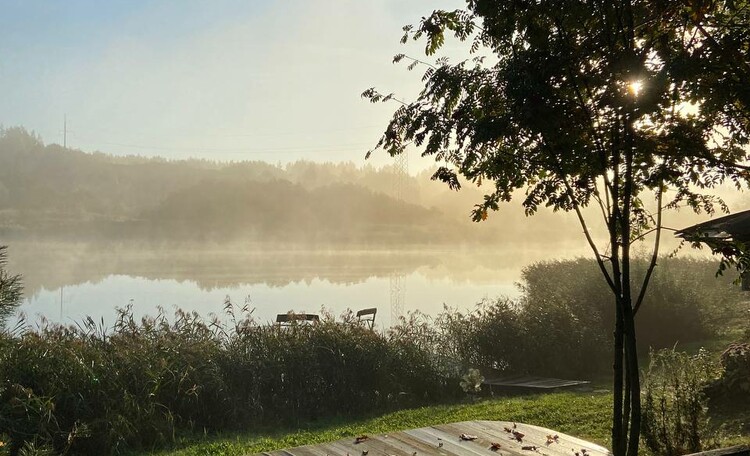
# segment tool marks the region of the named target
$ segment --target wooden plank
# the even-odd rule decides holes
[[[388,436],[394,440],[394,446],[408,456],[413,456],[413,452],[417,452],[418,455],[429,454],[448,456],[452,454],[438,444],[442,441],[430,442],[426,442],[413,437],[404,432],[397,432]]]
[[[549,389],[587,385],[591,382],[582,380],[570,380],[551,378],[528,376],[522,376],[517,375],[487,379],[482,383],[492,386],[496,386],[522,388]]]
[[[538,456],[571,456],[578,451],[579,456],[611,456],[608,450],[598,445],[548,429],[528,424],[497,421],[465,421],[372,436],[360,443],[355,443],[355,435],[349,438],[327,443],[266,452],[261,454],[272,456],[364,456],[365,451],[368,456],[416,456],[432,455],[447,456]],[[520,443],[505,428],[512,429],[525,434]],[[461,433],[475,435],[477,439],[467,441],[460,438]],[[559,435],[558,440],[547,444],[547,435]],[[491,451],[491,445],[496,442],[501,444],[499,451]],[[585,455],[581,449],[587,450]]]
[[[493,453],[503,456],[521,456],[520,450],[508,445],[506,440],[508,437],[503,431],[491,429],[479,422],[473,421],[471,422],[463,422],[450,425],[455,435],[459,435],[463,433],[474,435],[478,437],[473,443],[482,449],[481,454],[488,454],[491,450],[492,443],[500,443],[502,447]]]
[[[451,432],[447,432],[436,427],[429,427],[405,431],[407,434],[412,435],[429,444],[433,449],[438,447],[440,441],[443,443],[442,450],[450,455],[463,455],[468,456],[472,455],[479,456],[483,456],[487,454],[482,452],[472,441],[462,441],[457,437],[461,434],[456,434]],[[433,451],[427,454],[435,454]]]
[[[685,456],[750,456],[750,446],[746,445],[739,445],[737,446],[718,449],[695,453]]]

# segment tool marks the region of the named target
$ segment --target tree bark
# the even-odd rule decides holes
[[[613,415],[612,438],[612,450],[614,456],[625,456],[625,434],[623,434],[624,426],[623,405],[623,380],[624,376],[623,351],[624,347],[623,342],[623,325],[622,312],[620,311],[621,303],[619,297],[616,300],[616,319],[614,335],[614,351],[613,374]]]
[[[628,438],[627,456],[637,456],[640,439],[641,421],[641,404],[639,367],[635,331],[634,317],[632,309],[632,305],[626,302],[623,307],[625,311],[624,317],[625,333],[625,347],[627,363],[626,374],[631,385],[632,392],[631,396],[630,431]]]

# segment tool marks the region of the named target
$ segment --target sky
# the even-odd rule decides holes
[[[406,71],[406,64],[392,65],[392,56],[401,52],[421,57],[423,43],[400,44],[401,26],[416,22],[436,8],[462,8],[461,0],[264,0],[157,0],[66,0],[0,0],[0,125],[21,126],[40,134],[45,143],[63,143],[63,119],[67,118],[67,145],[73,148],[122,155],[160,156],[172,159],[193,157],[225,161],[261,160],[273,163],[301,160],[365,163],[364,154],[375,144],[397,104],[373,105],[360,97],[361,92],[373,86],[385,93],[394,92],[404,100],[414,99],[420,88],[421,71]],[[430,162],[413,153],[410,169],[424,168]],[[378,166],[393,160],[384,153],[374,155],[371,163]]]

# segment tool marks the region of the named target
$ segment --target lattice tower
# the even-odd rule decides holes
[[[391,325],[397,324],[403,312],[405,301],[405,275],[401,272],[393,271],[390,276],[390,293],[391,315]],[[394,157],[394,168],[393,193],[399,201],[404,201],[404,196],[406,189],[408,174],[408,152],[405,151]]]

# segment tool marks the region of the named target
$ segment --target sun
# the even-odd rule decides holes
[[[628,88],[631,94],[635,95],[633,96],[638,96],[641,91],[642,91],[643,87],[643,82],[640,80],[634,80],[628,83]]]

